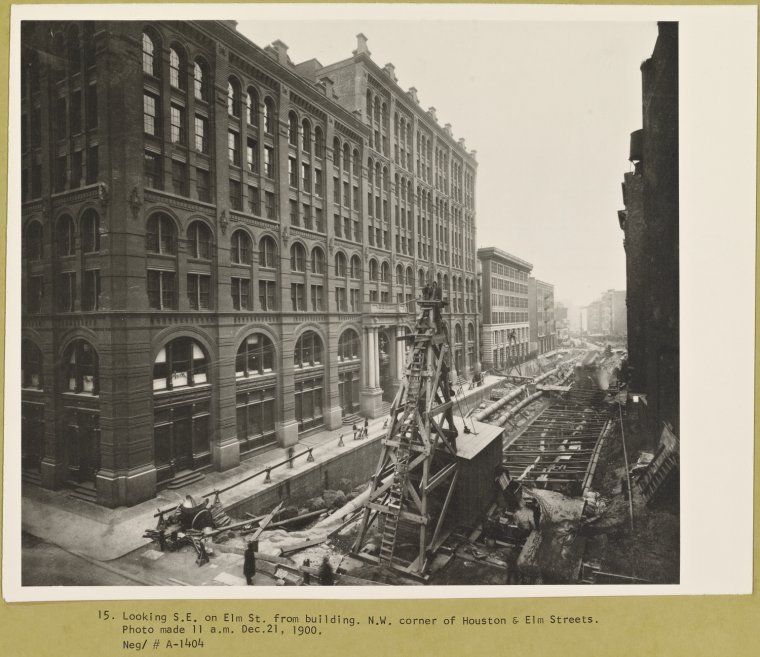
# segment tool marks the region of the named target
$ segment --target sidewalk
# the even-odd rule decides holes
[[[266,468],[282,462],[287,458],[287,450],[280,448],[274,448],[243,461],[238,467],[222,472],[211,471],[205,474],[204,479],[180,491],[162,490],[155,498],[131,507],[106,508],[71,497],[67,489],[52,491],[22,482],[22,528],[25,532],[77,554],[101,561],[111,561],[147,544],[151,541],[142,537],[145,529],[155,527],[157,520],[153,515],[160,509],[175,506],[189,494],[198,502],[206,494],[230,485]],[[319,462],[362,447],[381,438],[384,433],[382,429],[385,417],[369,420],[369,439],[353,441],[351,427],[319,432],[303,438],[295,448],[296,456],[313,448],[314,462],[308,462],[306,455],[296,459],[293,468],[282,466],[272,471],[271,476],[273,484],[300,472],[318,466]],[[261,475],[221,495],[222,502],[226,507],[251,496],[270,484],[263,484],[265,477]],[[344,439],[344,447],[337,447],[341,433]]]
[[[52,491],[22,482],[22,531],[76,554],[100,561],[111,561],[148,544],[151,540],[143,538],[144,529],[155,527],[157,520],[154,515],[159,509],[163,510],[177,505],[189,494],[198,502],[214,490],[221,489],[287,459],[287,449],[273,448],[246,460],[234,468],[223,472],[211,471],[204,474],[204,479],[180,491],[164,490],[159,492],[155,498],[131,507],[106,508],[74,498],[64,489]],[[228,508],[268,487],[319,465],[342,454],[357,450],[381,439],[385,432],[383,426],[386,420],[385,416],[369,421],[369,438],[353,441],[351,426],[344,426],[334,430],[326,430],[302,438],[295,447],[295,454],[300,455],[311,447],[315,461],[309,462],[304,454],[295,460],[293,469],[285,465],[271,471],[271,484],[264,484],[265,475],[260,475],[220,495],[223,506]],[[461,413],[465,414],[476,405],[471,398],[486,395],[500,381],[501,377],[487,376],[484,385],[473,390],[462,389],[464,399],[460,401]],[[345,446],[337,447],[342,433]]]

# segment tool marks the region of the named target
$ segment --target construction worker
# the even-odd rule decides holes
[[[329,560],[328,555],[325,555],[319,570],[318,576],[320,585],[323,586],[334,586],[334,572]]]
[[[254,545],[253,541],[249,541],[244,555],[244,564],[243,571],[248,585],[253,585],[254,583],[253,579],[256,572],[256,566]]]

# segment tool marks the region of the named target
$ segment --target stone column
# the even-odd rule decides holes
[[[368,381],[368,388],[372,389],[376,388],[377,368],[376,364],[377,352],[376,338],[377,334],[374,328],[368,328],[368,374],[369,372]]]
[[[373,360],[372,364],[374,371],[374,379],[373,388],[380,388],[380,378],[379,355],[379,333],[377,328],[373,328],[372,332],[373,350]]]

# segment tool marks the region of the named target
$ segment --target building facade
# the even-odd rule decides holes
[[[540,355],[556,349],[556,328],[554,314],[554,286],[531,276],[528,280],[528,310],[530,337],[530,352],[534,355]]]
[[[294,66],[280,41],[262,49],[238,33],[231,22],[25,22],[22,29],[22,220],[23,224],[22,327],[22,465],[28,477],[51,489],[73,484],[90,489],[94,500],[106,506],[131,505],[149,498],[184,472],[234,468],[242,459],[274,445],[291,446],[307,431],[340,427],[344,417],[359,412],[374,418],[383,411],[403,375],[404,343],[396,340],[414,326],[414,301],[426,279],[438,278],[451,302],[450,327],[454,365],[463,374],[475,367],[478,336],[475,291],[475,158],[430,113],[379,89],[393,89],[393,80],[362,51],[343,64],[368,71],[353,93],[320,74],[313,62]]]
[[[496,247],[478,248],[477,255],[480,262],[482,285],[481,295],[482,313],[482,356],[484,368],[500,370],[512,363],[521,362],[528,357],[530,350],[530,343],[528,312],[528,281],[533,265]]]
[[[678,23],[662,22],[658,24],[658,36],[652,56],[641,65],[643,128],[631,134],[630,157],[635,169],[624,176],[623,191],[624,210],[618,212],[619,224],[624,233],[627,286],[626,290],[628,351],[631,390],[646,395],[648,416],[652,436],[658,437],[666,421],[678,434],[679,418],[679,188],[678,131]]]

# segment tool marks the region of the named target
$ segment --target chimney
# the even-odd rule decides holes
[[[470,153],[471,157],[474,159],[476,159],[477,155],[477,150],[472,150]]]
[[[408,96],[416,103],[420,103],[419,102],[417,94],[417,89],[414,87],[410,87],[408,91],[407,92]]]
[[[395,66],[391,63],[387,63],[384,67],[383,69],[393,82],[396,82],[397,80],[395,72]]]
[[[452,137],[452,127],[450,123],[446,123],[444,127],[444,130],[448,136]]]
[[[287,65],[291,64],[290,60],[287,54],[288,47],[285,43],[278,39],[273,42],[271,46],[274,50],[276,54],[276,58],[279,63],[283,65]]]
[[[465,139],[463,138],[459,138],[458,143],[460,147],[462,150],[466,151]]]
[[[357,48],[353,51],[353,55],[358,55],[365,54],[369,57],[371,54],[367,46],[368,38],[362,33],[356,34],[357,42]]]
[[[324,87],[326,95],[329,99],[334,97],[334,82],[332,78],[326,76],[319,79],[319,83]]]
[[[431,117],[433,120],[437,122],[436,109],[435,107],[429,107],[427,111],[427,112]]]

